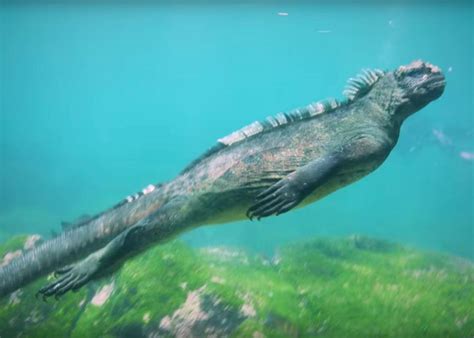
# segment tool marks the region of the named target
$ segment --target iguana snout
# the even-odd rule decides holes
[[[445,78],[440,68],[427,62],[417,60],[408,65],[399,67],[395,73],[396,78],[399,86],[403,91],[405,96],[415,108],[417,110],[441,96],[446,85]]]

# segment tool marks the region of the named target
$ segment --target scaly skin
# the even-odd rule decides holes
[[[92,279],[97,278],[119,266],[123,261],[155,244],[173,237],[186,230],[206,224],[224,223],[249,218],[259,218],[279,214],[311,203],[367,175],[383,163],[397,142],[401,125],[404,119],[441,95],[445,85],[443,76],[438,67],[416,60],[411,64],[377,77],[372,73],[373,81],[366,94],[361,91],[350,97],[349,101],[328,112],[282,125],[220,148],[197,161],[172,181],[158,187],[152,192],[105,212],[90,222],[42,244],[0,269],[0,296],[5,295],[41,276],[56,270],[61,277],[38,292],[45,297],[62,295],[70,290],[76,290]]]

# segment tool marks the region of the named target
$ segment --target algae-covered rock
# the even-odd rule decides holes
[[[159,246],[128,262],[116,274],[89,285],[78,292],[68,294],[57,301],[51,300],[47,303],[35,298],[35,293],[47,278],[40,280],[0,301],[0,337],[255,337],[470,337],[474,335],[474,267],[471,261],[446,255],[419,251],[384,241],[358,236],[345,239],[319,239],[284,247],[272,257],[252,255],[240,250],[226,247],[192,249],[178,241]],[[14,238],[0,246],[0,264],[7,264],[10,259],[35,245],[38,237],[23,237]]]

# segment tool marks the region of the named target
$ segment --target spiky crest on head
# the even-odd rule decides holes
[[[364,69],[360,74],[353,78],[349,78],[349,79],[343,93],[348,99],[350,102],[367,94],[376,82],[385,75],[385,72],[379,69],[373,69],[375,70],[368,69]]]

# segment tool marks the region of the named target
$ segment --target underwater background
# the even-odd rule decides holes
[[[447,77],[447,87],[442,97],[408,119],[403,126],[398,144],[383,166],[364,179],[306,208],[256,222],[249,221],[197,229],[181,237],[194,246],[229,245],[243,247],[255,252],[270,253],[286,243],[311,237],[338,237],[353,234],[368,235],[412,246],[474,258],[473,231],[474,214],[473,201],[474,130],[473,123],[473,1],[417,2],[302,2],[298,3],[270,2],[191,3],[183,2],[78,2],[66,5],[55,2],[2,1],[0,15],[0,241],[19,233],[38,233],[48,237],[52,230],[59,231],[61,220],[72,221],[81,215],[97,213],[149,184],[172,179],[183,167],[215,143],[217,139],[255,120],[329,97],[341,98],[346,80],[365,68],[392,69],[420,58],[441,67]]]
[[[421,58],[442,68],[448,82],[443,95],[404,122],[398,144],[383,165],[370,175],[316,203],[280,216],[196,229],[125,262],[119,270],[60,298],[43,302],[36,292],[54,278],[46,275],[0,299],[0,337],[253,337],[474,337],[474,214],[473,27],[474,7],[472,1],[304,1],[215,2],[211,1],[77,1],[68,5],[58,1],[0,0],[0,269],[42,241],[61,231],[61,222],[97,213],[152,183],[170,180],[218,139],[256,120],[330,97],[341,99],[345,82],[365,68],[393,69]]]

